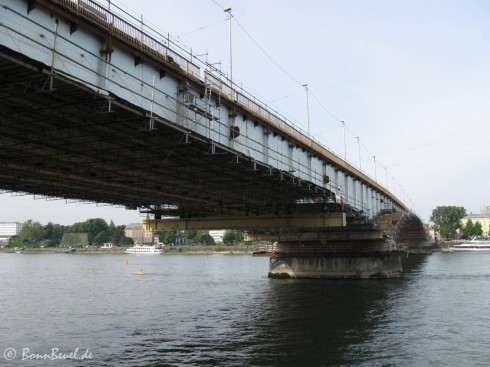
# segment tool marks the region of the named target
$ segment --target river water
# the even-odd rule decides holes
[[[490,361],[490,253],[437,253],[433,255],[404,259],[404,278],[396,280],[279,280],[267,278],[268,259],[241,255],[165,255],[157,256],[52,254],[0,254],[0,366],[400,366],[488,366]],[[132,272],[144,268],[145,275],[137,276]]]

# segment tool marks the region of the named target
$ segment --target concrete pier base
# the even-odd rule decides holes
[[[391,254],[381,255],[378,254],[370,256],[297,256],[290,256],[271,258],[270,261],[268,274],[270,278],[323,278],[338,279],[353,278],[351,279],[397,278],[401,277],[402,271],[401,260],[399,254]]]

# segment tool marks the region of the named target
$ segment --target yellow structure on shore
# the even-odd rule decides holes
[[[481,224],[482,227],[483,235],[488,236],[490,232],[490,206],[485,206],[480,207],[480,214],[475,214],[471,213],[463,218],[461,220],[462,225],[466,227],[466,224],[470,218],[474,225],[477,221]]]

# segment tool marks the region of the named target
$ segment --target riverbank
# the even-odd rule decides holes
[[[233,245],[229,246],[223,245],[201,246],[164,246],[164,254],[251,254],[255,251],[257,251],[258,245]],[[26,254],[39,254],[64,253],[64,250],[68,251],[70,249],[58,248],[30,248],[29,247],[16,249],[8,248],[1,248],[0,253],[14,253],[19,252]],[[76,248],[74,252],[68,252],[71,254],[124,254],[127,247],[114,247],[109,249],[94,247],[89,247],[87,248]]]

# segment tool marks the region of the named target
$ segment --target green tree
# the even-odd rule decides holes
[[[125,235],[124,229],[125,231],[125,226],[123,225],[120,226],[116,226],[112,233],[111,237],[111,241],[114,245],[115,244],[119,245],[121,240]]]
[[[182,232],[184,236],[187,240],[192,240],[196,238],[198,232],[195,230],[186,230]]]
[[[8,247],[24,247],[29,246],[29,245],[28,241],[22,240],[18,237],[20,236],[12,236],[9,238]]]
[[[210,245],[214,244],[214,240],[208,232],[204,231],[198,231],[198,232],[195,238],[196,243]]]
[[[234,230],[226,230],[223,236],[223,242],[227,245],[235,244],[243,241],[243,232]]]
[[[169,232],[164,232],[163,236],[162,241],[164,244],[174,244],[176,241],[176,234],[175,232],[167,231]]]
[[[443,237],[453,237],[455,234],[457,229],[461,227],[461,220],[466,214],[466,209],[462,207],[450,206],[440,206],[433,210],[430,220],[435,224],[440,226],[440,232]]]
[[[111,235],[109,230],[105,230],[107,231],[102,231],[97,233],[94,238],[93,241],[93,243],[97,245],[101,245],[104,243],[109,242],[110,237]]]
[[[44,241],[44,247],[56,247],[57,243],[55,241],[51,240],[50,241],[49,239]]]
[[[464,238],[468,238],[467,239],[473,236],[474,236],[474,225],[471,219],[468,219],[465,226],[463,230],[463,234]]]
[[[106,232],[109,228],[107,223],[104,219],[98,218],[93,219],[89,219],[83,222],[76,223],[69,227],[67,232],[72,233],[88,233],[88,239],[89,243],[93,243],[95,238],[100,232]]]
[[[38,222],[33,222],[32,220],[28,220],[23,226],[21,231],[19,235],[19,239],[25,243],[25,246],[31,247],[36,245],[36,244],[44,239],[44,229],[42,225]]]
[[[132,238],[123,236],[119,241],[119,245],[122,246],[131,246],[135,243],[134,242]]]
[[[473,235],[476,236],[481,236],[483,235],[483,231],[481,223],[478,221],[476,221],[474,225],[473,231]]]
[[[50,240],[56,245],[60,243],[61,239],[62,238],[65,231],[65,226],[49,222],[48,224],[44,226],[44,239],[46,240]]]

